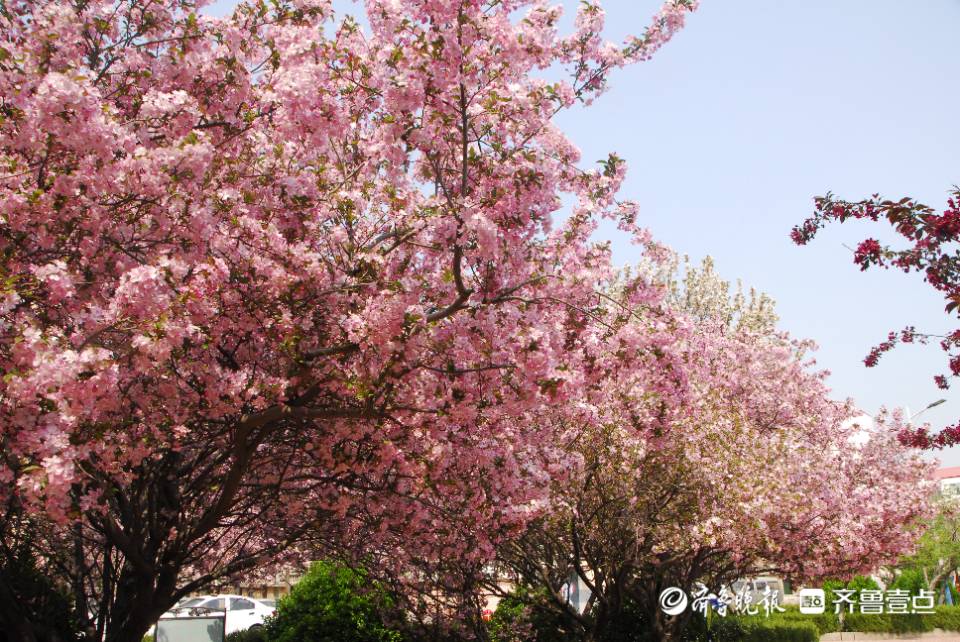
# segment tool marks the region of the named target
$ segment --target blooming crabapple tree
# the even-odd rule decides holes
[[[907,243],[902,249],[882,245],[877,239],[869,238],[860,243],[854,253],[854,262],[863,270],[875,266],[922,273],[925,281],[936,290],[942,293],[947,302],[944,310],[950,315],[956,315],[960,304],[960,258],[954,245],[960,238],[960,189],[955,188],[942,213],[907,197],[898,201],[882,200],[878,195],[859,201],[843,201],[830,193],[815,199],[815,213],[802,224],[794,227],[790,236],[799,246],[810,242],[821,228],[831,221],[866,220],[876,222],[884,218]],[[907,327],[897,332],[889,332],[887,339],[873,348],[863,361],[867,367],[875,367],[882,355],[900,343],[927,343],[932,339],[939,339],[939,345],[948,357],[949,374],[937,374],[933,379],[940,389],[949,389],[949,379],[960,375],[960,329],[941,337],[920,332],[913,327]],[[931,435],[926,427],[906,427],[900,436],[903,441],[916,447],[938,449],[960,443],[960,422]]]
[[[421,625],[436,630],[439,637],[464,635],[482,638],[486,635],[482,609],[490,592],[502,592],[503,550],[514,550],[525,523],[534,520],[532,529],[542,528],[545,517],[553,514],[552,503],[568,499],[555,491],[559,488],[576,487],[583,472],[583,455],[570,444],[592,438],[588,428],[578,432],[567,427],[619,425],[625,433],[643,435],[666,429],[680,404],[690,372],[677,339],[686,331],[669,310],[661,309],[662,288],[645,277],[615,275],[610,285],[620,292],[616,300],[602,291],[599,304],[590,308],[591,321],[599,329],[595,335],[581,336],[567,343],[569,353],[583,369],[579,385],[562,403],[542,406],[522,420],[541,424],[540,443],[530,445],[509,464],[522,466],[532,493],[524,504],[513,508],[526,514],[511,529],[490,527],[503,520],[491,519],[506,498],[498,485],[502,474],[490,479],[489,455],[484,456],[478,447],[475,460],[449,460],[442,487],[421,487],[418,501],[429,504],[436,517],[414,545],[418,554],[409,555],[411,543],[401,531],[378,541],[379,550],[371,554],[404,561],[402,565],[374,564],[382,580],[393,584],[400,599],[408,601],[407,610]],[[460,542],[471,542],[471,551],[465,554],[452,554]],[[650,257],[662,255],[662,249],[649,242]],[[542,549],[554,545],[552,540],[536,544]],[[455,492],[445,491],[452,485],[461,487]]]
[[[6,507],[5,537],[43,528],[71,544],[60,571],[89,630],[103,640],[138,640],[161,613],[187,592],[278,560],[301,545],[376,545],[377,539],[430,532],[439,516],[426,498],[474,489],[456,501],[468,523],[483,525],[470,540],[446,538],[446,554],[482,557],[493,549],[488,534],[519,529],[550,470],[520,458],[542,441],[536,416],[544,406],[561,404],[601,375],[574,346],[598,344],[607,330],[596,322],[597,286],[611,276],[608,250],[589,241],[599,217],[608,217],[639,238],[634,205],[614,200],[626,168],[615,155],[596,169],[579,169],[579,153],[551,121],[558,112],[598,96],[612,68],[648,58],[679,29],[695,1],[669,0],[643,34],[617,47],[601,40],[602,9],[583,3],[572,34],[557,33],[560,10],[539,2],[460,0],[367,1],[368,34],[348,17],[337,21],[327,1],[244,2],[225,20],[202,16],[192,0],[16,1],[0,3],[0,364],[0,498]],[[27,639],[42,639],[42,632],[5,600],[0,615]],[[448,475],[479,471],[489,480],[484,488],[466,480],[446,486]],[[562,193],[572,197],[572,215],[554,222]],[[542,81],[539,71],[569,68],[568,80]]]
[[[556,424],[557,436],[580,462],[575,472],[554,484],[550,511],[533,521],[522,535],[501,545],[498,560],[531,599],[530,608],[552,611],[574,635],[587,640],[601,639],[631,602],[643,613],[653,639],[675,639],[689,617],[667,618],[658,606],[659,592],[672,585],[689,590],[700,580],[716,591],[739,576],[773,571],[798,579],[854,574],[893,560],[912,546],[918,532],[904,527],[927,513],[928,467],[885,426],[860,435],[843,423],[855,413],[850,404],[830,401],[821,373],[813,372],[803,354],[810,347],[777,333],[771,299],[759,294],[729,296],[729,286],[714,274],[709,260],[701,270],[688,268],[681,287],[676,278],[667,278],[663,306],[674,309],[672,340],[662,353],[671,359],[648,367],[649,374],[683,371],[684,376],[671,399],[664,399],[658,390],[630,401],[634,415],[586,417],[574,424],[567,415]],[[575,573],[592,593],[582,613],[569,606],[562,589]],[[616,374],[609,383],[604,408],[617,408],[627,391]],[[654,314],[633,321],[653,331]],[[488,589],[504,593],[504,586],[491,580]]]
[[[682,265],[678,256],[672,255],[661,261],[660,265],[642,266],[647,271],[653,270],[654,280],[665,284],[664,305],[669,309],[682,312],[688,319],[719,326],[724,332],[744,331],[762,335],[775,335],[778,320],[773,299],[766,294],[751,288],[748,293],[744,293],[742,283],[738,280],[736,289],[732,294],[730,283],[722,279],[715,271],[713,257],[706,256],[699,267],[694,266],[688,257],[683,257]]]

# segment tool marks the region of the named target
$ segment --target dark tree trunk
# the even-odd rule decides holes
[[[131,605],[123,611],[115,611],[111,624],[107,627],[105,639],[106,642],[140,642],[147,633],[152,625],[156,623],[162,613],[171,608],[175,602],[169,601],[161,608],[149,602],[149,598],[146,598],[143,605]]]
[[[659,600],[660,593],[664,586],[668,586],[676,583],[668,582],[663,578],[651,574],[634,595],[639,611],[647,616],[643,619],[647,626],[646,632],[649,638],[658,642],[675,642],[682,639],[682,634],[689,624],[691,613],[688,608],[676,616],[669,616],[662,610]]]
[[[115,590],[116,597],[112,607],[105,637],[105,642],[139,642],[161,615],[175,604],[174,589],[173,582],[158,581],[152,576],[138,571],[127,565],[122,572]]]
[[[673,642],[681,639],[683,631],[689,619],[685,613],[677,616],[667,616],[659,609],[657,604],[650,604],[650,609],[645,612],[652,613],[650,630],[651,638],[660,642]]]

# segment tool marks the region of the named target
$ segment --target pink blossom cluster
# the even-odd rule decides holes
[[[470,556],[489,553],[491,535],[518,527],[540,508],[546,481],[565,470],[564,453],[544,447],[538,418],[546,407],[565,406],[581,413],[580,390],[602,387],[607,327],[593,319],[597,287],[612,276],[608,250],[589,239],[600,218],[616,219],[643,243],[634,207],[614,200],[626,166],[613,157],[601,171],[581,171],[578,151],[551,122],[557,110],[571,106],[582,86],[536,80],[532,72],[571,58],[570,42],[556,33],[558,10],[536,2],[368,1],[369,34],[349,19],[336,20],[328,2],[280,4],[265,12],[243,4],[227,19],[202,17],[191,3],[18,2],[4,15],[0,49],[0,249],[5,257],[0,347],[4,496],[63,523],[88,519],[99,536],[132,546],[145,535],[120,509],[149,478],[144,469],[186,462],[162,478],[187,490],[195,474],[233,480],[211,496],[183,494],[182,522],[171,522],[158,549],[184,547],[236,522],[268,488],[282,501],[260,506],[266,523],[285,524],[306,514],[347,516],[429,540],[439,518],[425,498],[434,492],[455,493],[471,523],[485,525],[476,545],[449,543]],[[579,20],[580,55],[604,75],[610,66],[595,45],[596,18]],[[691,4],[670,2],[649,33],[650,45],[665,42]],[[557,222],[561,193],[574,198],[574,217]],[[631,350],[645,341],[628,333],[617,339]],[[654,300],[653,288],[639,287],[636,299]],[[527,5],[527,19],[517,20],[514,10]]]

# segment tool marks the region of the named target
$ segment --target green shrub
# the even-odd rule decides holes
[[[901,633],[916,632],[926,632],[934,629],[933,616],[929,615],[909,614],[874,614],[846,613],[844,620],[844,631]]]
[[[920,570],[914,569],[906,569],[901,572],[888,587],[890,589],[902,589],[909,590],[912,595],[918,595],[921,589],[926,589],[926,583]]]
[[[774,612],[768,618],[763,613],[755,615],[728,615],[724,617],[713,614],[708,633],[706,619],[698,613],[691,618],[681,637],[686,642],[705,642],[709,639],[715,642],[817,642],[822,634],[839,630],[839,624],[835,614],[806,615],[799,613],[798,606],[787,606],[785,612]],[[523,600],[520,596],[510,596],[501,601],[488,626],[491,642],[571,642],[579,638],[566,629],[561,617],[529,605],[538,602],[527,594]],[[645,613],[629,602],[620,615],[601,638],[602,642],[645,642],[652,641]]]
[[[795,605],[785,605],[785,612],[779,612],[772,614],[770,619],[773,621],[787,623],[809,623],[814,625],[818,630],[820,634],[835,632],[840,630],[839,621],[837,615],[833,611],[828,610],[821,614],[803,614],[799,612],[799,607]]]
[[[847,583],[846,588],[857,591],[858,592],[864,590],[879,590],[880,586],[872,577],[862,576],[855,576]]]
[[[827,609],[829,610],[833,608],[833,604],[836,600],[834,592],[837,589],[842,589],[846,588],[846,582],[836,579],[828,579],[823,582],[822,587],[825,592],[825,597]]]
[[[256,626],[249,629],[234,632],[226,636],[225,642],[268,642],[264,628],[260,626]]]
[[[786,605],[783,612],[774,612],[768,618],[762,613],[753,616],[732,614],[722,617],[714,615],[711,619],[710,638],[716,642],[816,642],[824,634],[841,630],[838,615],[828,610],[822,614],[801,614],[797,605]],[[490,623],[491,642],[567,642],[575,638],[565,631],[558,617],[551,618],[535,610],[529,610],[520,599],[506,598],[500,604]],[[909,614],[889,614],[867,615],[859,613],[845,613],[843,630],[882,633],[917,633],[940,629],[950,631],[960,631],[960,606],[937,606],[933,615]],[[625,608],[622,620],[616,622],[602,642],[644,642],[644,614],[633,608]],[[705,618],[694,614],[682,638],[687,642],[705,642],[708,638]],[[865,581],[863,588],[871,588]],[[840,582],[835,588],[845,587]]]
[[[275,615],[267,620],[265,637],[272,642],[402,642],[402,634],[386,622],[388,614],[396,612],[395,601],[383,587],[370,579],[365,571],[330,562],[319,562],[314,564],[289,595],[279,600]]]
[[[548,597],[532,594],[521,586],[512,594],[501,599],[487,627],[491,642],[571,642],[576,639],[573,634],[565,630],[561,617],[547,603]]]
[[[527,630],[530,610],[519,597],[512,594],[500,600],[487,626],[491,642],[513,642],[526,634]]]
[[[944,605],[935,607],[935,615],[920,616],[926,618],[931,621],[932,628],[937,628],[949,631],[960,631],[960,606],[949,606]]]
[[[818,642],[821,634],[817,627],[812,622],[794,621],[787,621],[773,617],[769,618],[752,616],[740,617],[714,618],[712,622],[711,631],[716,642]],[[707,637],[699,637],[701,641]]]

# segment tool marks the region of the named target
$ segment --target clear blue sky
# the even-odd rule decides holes
[[[830,383],[838,397],[852,396],[868,414],[884,406],[905,406],[915,413],[942,396],[949,401],[921,416],[938,427],[960,417],[960,394],[936,390],[930,378],[947,366],[939,347],[901,347],[885,356],[877,368],[865,369],[861,358],[891,330],[912,324],[922,331],[941,333],[954,325],[944,313],[942,299],[916,276],[893,272],[859,273],[847,248],[866,235],[890,238],[880,226],[846,224],[829,229],[804,249],[790,243],[789,230],[812,212],[812,197],[828,190],[852,199],[878,192],[891,197],[910,195],[938,208],[944,204],[949,188],[960,181],[960,128],[955,127],[960,99],[960,0],[808,0],[789,2],[762,0],[702,0],[700,10],[689,19],[688,26],[651,61],[613,74],[610,91],[588,109],[563,114],[560,123],[592,162],[615,150],[631,168],[621,196],[640,201],[643,223],[663,242],[695,259],[712,254],[723,277],[762,289],[776,299],[783,329],[819,343],[818,364],[832,372]],[[655,0],[606,0],[610,39],[641,32],[660,3]],[[617,262],[636,260],[635,248],[611,232]],[[941,453],[944,465],[960,465],[960,448]],[[340,11],[361,12],[361,5],[337,1]],[[235,3],[220,0],[209,13],[221,14]],[[571,23],[575,4],[567,0],[567,21]]]
[[[960,2],[953,0],[805,0],[797,3],[762,0],[704,0],[684,31],[650,62],[618,73],[610,90],[593,109],[564,117],[564,125],[592,161],[613,148],[628,161],[630,170],[623,192],[641,203],[644,221],[658,239],[696,258],[711,254],[723,276],[755,286],[776,298],[783,329],[819,342],[818,362],[833,373],[829,381],[838,396],[851,396],[870,414],[883,406],[907,406],[915,413],[942,396],[949,401],[921,416],[938,426],[960,417],[960,394],[938,391],[929,378],[946,367],[940,347],[902,347],[886,355],[875,369],[864,368],[861,358],[891,330],[910,324],[939,334],[951,326],[940,297],[916,276],[886,271],[860,273],[844,245],[853,246],[865,235],[886,232],[876,226],[847,224],[829,229],[805,248],[792,245],[788,230],[812,211],[812,197],[828,190],[855,199],[876,192],[891,196],[912,195],[937,208],[944,204],[948,189],[960,180],[960,128],[956,127],[960,96]],[[605,3],[612,36],[640,31],[656,1]],[[942,454],[944,464],[960,464],[960,448]],[[615,241],[618,259],[630,260],[631,246]]]

